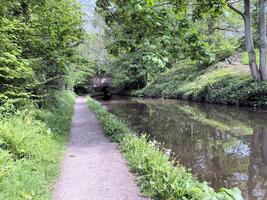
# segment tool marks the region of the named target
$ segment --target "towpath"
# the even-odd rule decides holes
[[[136,184],[133,176],[129,171],[127,164],[118,150],[116,144],[112,143],[105,137],[101,128],[93,112],[87,107],[85,98],[79,97],[76,101],[72,125],[70,140],[65,158],[62,164],[61,173],[59,180],[55,185],[53,194],[54,200],[142,200],[139,189]]]

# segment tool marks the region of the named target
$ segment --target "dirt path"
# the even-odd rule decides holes
[[[140,191],[136,184],[133,177],[120,153],[117,149],[116,144],[112,143],[105,138],[95,116],[88,108],[84,98],[80,97],[76,101],[75,110],[73,118],[73,122],[71,132],[71,137],[66,156],[62,164],[61,175],[58,182],[55,186],[54,193],[54,200],[139,200],[143,198],[139,197]]]

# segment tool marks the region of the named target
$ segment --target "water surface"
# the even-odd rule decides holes
[[[128,123],[130,127],[140,133],[144,132],[149,133],[151,138],[163,143],[163,147],[171,149],[174,152],[179,163],[192,170],[192,173],[201,181],[207,181],[211,186],[217,190],[222,187],[230,188],[236,186],[241,189],[243,197],[250,200],[260,200],[267,199],[267,112],[263,110],[257,110],[250,108],[243,108],[217,105],[207,104],[191,103],[173,100],[159,100],[132,98],[116,98],[110,101],[102,101],[102,104],[108,107],[108,110]]]

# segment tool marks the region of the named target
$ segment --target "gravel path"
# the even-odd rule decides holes
[[[70,143],[69,142],[67,153],[62,164],[61,175],[54,188],[54,200],[139,200],[144,199],[139,196],[140,192],[135,182],[132,174],[130,173],[126,163],[117,149],[116,145],[105,138],[94,114],[89,110],[83,97],[78,97],[76,102],[72,125]]]

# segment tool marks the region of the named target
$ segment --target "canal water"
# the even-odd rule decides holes
[[[198,180],[208,182],[214,189],[218,190],[222,187],[230,188],[236,186],[242,191],[242,195],[245,199],[254,200],[258,200],[267,199],[267,111],[263,110],[256,110],[252,108],[243,108],[227,106],[208,104],[192,103],[174,100],[162,100],[120,97],[116,97],[109,101],[101,101],[102,104],[106,106],[108,110],[126,122],[129,126],[140,134],[144,132],[149,134],[151,139],[160,142],[165,148],[170,149],[174,152],[179,163],[191,170]]]

